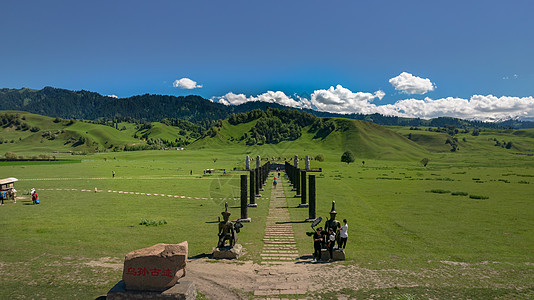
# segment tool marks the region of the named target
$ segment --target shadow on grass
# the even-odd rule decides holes
[[[296,264],[326,264],[333,263],[330,261],[325,261],[321,260],[315,261],[313,255],[303,255],[298,258],[300,260],[295,263]]]
[[[205,253],[202,253],[198,254],[194,256],[189,257],[189,259],[195,259],[208,258],[212,255],[210,254]]]

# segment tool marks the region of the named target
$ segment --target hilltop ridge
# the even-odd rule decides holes
[[[115,98],[84,90],[74,91],[50,87],[46,87],[40,90],[24,88],[20,89],[12,89],[4,88],[0,89],[0,110],[8,110],[25,111],[50,117],[71,118],[94,120],[101,118],[128,117],[144,121],[154,122],[166,118],[176,118],[190,121],[205,127],[211,126],[215,121],[229,118],[232,113],[248,112],[257,109],[265,110],[269,108],[288,109],[307,112],[320,117],[333,117],[353,119],[366,121],[381,125],[400,126],[438,126],[453,125],[459,127],[504,128],[534,128],[534,122],[528,122],[516,120],[494,123],[463,120],[455,118],[444,117],[427,120],[416,118],[406,118],[376,114],[367,115],[361,114],[340,114],[288,107],[276,103],[258,102],[249,102],[234,106],[228,106],[208,100],[196,95],[182,96],[158,95],[147,94],[134,96],[126,98]]]

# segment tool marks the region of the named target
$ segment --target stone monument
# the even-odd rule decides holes
[[[185,269],[188,252],[188,243],[185,241],[178,244],[165,244],[161,243],[147,248],[136,250],[126,254],[124,264],[122,280],[117,283],[107,294],[107,299],[117,300],[118,299],[183,299],[187,300],[196,298],[196,289],[193,282],[185,278]]]
[[[341,228],[341,223],[337,220],[336,219],[337,212],[335,210],[335,201],[332,201],[332,206],[330,214],[330,219],[328,219],[325,223],[325,231],[328,232],[330,228],[331,229],[336,233],[336,239],[335,244],[337,245],[339,241],[340,237],[339,229]],[[345,254],[344,249],[335,248],[338,246],[334,246],[333,255],[332,259],[335,260],[345,260]],[[329,255],[328,250],[325,255],[329,257]]]
[[[219,230],[218,235],[219,239],[218,242],[217,247],[213,249],[213,258],[225,258],[234,259],[239,257],[242,253],[242,247],[240,244],[236,244],[238,238],[237,234],[243,226],[240,221],[234,222],[229,221],[229,217],[231,214],[228,210],[228,204],[226,201],[225,206],[225,211],[221,212],[223,217],[223,221],[219,221]]]

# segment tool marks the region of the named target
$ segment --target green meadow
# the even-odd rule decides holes
[[[229,205],[232,219],[240,217],[239,176],[242,172],[232,170],[243,168],[245,155],[285,159],[323,154],[325,161],[312,161],[312,168],[322,168],[322,173],[315,173],[317,184],[317,216],[328,218],[332,201],[336,202],[337,220],[348,219],[349,239],[346,251],[347,260],[336,264],[376,270],[391,270],[410,275],[420,284],[392,289],[373,288],[354,290],[348,286],[342,293],[355,298],[444,299],[533,298],[534,294],[534,162],[532,155],[534,147],[533,130],[485,131],[478,136],[458,134],[459,151],[452,153],[440,134],[394,127],[388,128],[364,122],[340,120],[347,123],[349,135],[336,132],[326,137],[317,137],[305,130],[298,140],[274,145],[250,146],[234,141],[254,124],[228,125],[226,120],[215,136],[197,141],[184,151],[154,151],[108,152],[74,156],[66,153],[57,153],[58,159],[74,159],[69,162],[0,162],[1,177],[16,177],[19,200],[0,206],[0,298],[10,299],[37,298],[70,298],[93,299],[107,292],[122,276],[122,269],[106,267],[105,264],[121,264],[126,253],[158,243],[175,243],[188,240],[190,258],[208,257],[216,243],[217,222],[226,201]],[[259,262],[271,188],[268,183],[257,208],[248,208],[253,221],[245,225],[238,237],[247,254],[239,259]],[[308,209],[297,208],[300,198],[295,198],[287,182],[282,180],[300,255],[305,258],[313,252],[310,223],[303,222],[308,216]],[[4,152],[21,150],[25,155],[37,155],[45,151],[15,142],[13,149],[4,143],[0,147]],[[340,162],[341,153],[352,148],[357,160],[350,164]],[[41,204],[32,206],[29,194],[31,187],[38,191]],[[513,149],[495,146],[495,140],[513,141]],[[320,293],[309,297],[335,298],[336,294]],[[424,275],[433,272],[441,272],[445,267],[448,273],[437,277]],[[143,220],[155,221],[159,226],[139,225]],[[422,157],[430,159],[426,168],[420,163]],[[203,174],[203,169],[216,169],[215,174]]]

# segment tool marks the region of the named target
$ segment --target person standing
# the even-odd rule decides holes
[[[4,205],[4,201],[5,197],[7,200],[7,193],[4,191],[0,191],[0,197],[1,203],[0,205]]]
[[[273,189],[274,187],[276,190],[277,182],[277,177],[274,177],[273,185]]]
[[[326,238],[327,247],[329,252],[330,258],[330,260],[333,260],[333,250],[335,243],[336,239],[336,235],[333,230],[334,229],[330,228]]]
[[[112,178],[116,177],[115,176],[115,171],[113,169],[112,174]]]
[[[348,226],[347,221],[345,218],[343,221],[344,225],[339,229],[340,235],[340,237],[338,243],[338,247],[339,249],[343,249],[346,247],[346,243],[348,238]]]
[[[13,187],[10,191],[12,199],[13,199],[14,203],[16,203],[16,196],[17,190],[14,188]]]
[[[324,236],[321,226],[320,228],[319,226],[313,236],[314,244],[314,253],[313,255],[315,260],[318,261],[321,257],[321,252]]]

